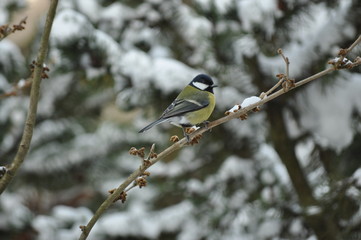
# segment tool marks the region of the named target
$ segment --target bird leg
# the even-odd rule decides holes
[[[186,131],[186,129],[187,127],[182,126],[183,133],[186,138],[188,143],[190,143],[190,138]]]
[[[208,130],[209,130],[208,125],[210,122],[211,121],[206,121],[208,120],[204,121],[198,125],[202,126],[200,127],[204,127]]]

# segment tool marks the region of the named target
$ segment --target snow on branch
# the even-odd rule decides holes
[[[233,119],[239,118],[243,120],[247,119],[247,114],[251,111],[256,112],[260,111],[260,106],[282,95],[291,90],[338,70],[345,69],[349,69],[361,65],[361,57],[356,57],[353,62],[345,58],[348,53],[352,51],[353,48],[361,42],[361,34],[358,38],[349,48],[340,50],[338,56],[339,57],[327,62],[333,66],[322,71],[307,78],[297,81],[289,77],[289,68],[290,62],[281,49],[278,50],[286,65],[286,69],[285,73],[277,74],[276,77],[280,79],[275,85],[265,93],[263,91],[259,97],[253,96],[244,100],[241,104],[237,104],[227,111],[225,113],[226,116],[209,123],[207,125],[196,130],[189,135],[190,139],[197,139],[197,143],[203,133],[217,126],[225,123]],[[148,157],[144,159],[145,153],[144,155],[145,148],[137,149],[133,147],[130,151],[130,154],[141,157],[143,161],[140,167],[136,170],[116,189],[110,190],[110,194],[97,210],[86,226],[80,226],[82,232],[79,240],[86,240],[93,227],[102,214],[109,208],[111,204],[118,200],[125,202],[126,200],[126,192],[136,186],[142,187],[139,183],[139,179],[143,179],[141,182],[151,173],[145,171],[147,169],[159,161],[167,157],[172,153],[188,145],[193,145],[195,142],[188,143],[186,138],[179,140],[177,136],[173,136],[171,140],[173,144],[158,154],[154,153],[154,143],[151,148]],[[283,87],[277,91],[274,92],[279,86]],[[155,154],[151,157],[152,153]]]

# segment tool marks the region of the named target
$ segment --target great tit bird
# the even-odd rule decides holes
[[[199,74],[183,89],[177,97],[167,108],[160,117],[159,119],[151,123],[139,131],[139,134],[149,129],[154,126],[164,122],[169,122],[174,125],[182,127],[184,135],[186,136],[188,143],[189,141],[189,137],[184,128],[195,126],[202,123],[205,123],[213,111],[215,106],[215,97],[213,92],[213,88],[217,87],[209,76],[204,74]]]

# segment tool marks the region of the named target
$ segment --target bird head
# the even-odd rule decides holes
[[[213,93],[213,88],[218,86],[216,85],[214,85],[213,81],[210,76],[209,76],[205,74],[199,74],[191,81],[189,85],[190,85],[200,90],[204,91],[208,91],[212,93]]]

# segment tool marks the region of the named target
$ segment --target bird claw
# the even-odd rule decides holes
[[[187,135],[186,128],[187,127],[182,127],[183,132],[184,136],[185,138],[186,136],[187,142],[188,143],[190,143],[190,138],[188,133]]]
[[[211,121],[204,121],[198,125],[202,126],[200,127],[205,127],[207,131],[208,130],[209,130],[208,126],[210,122]]]

